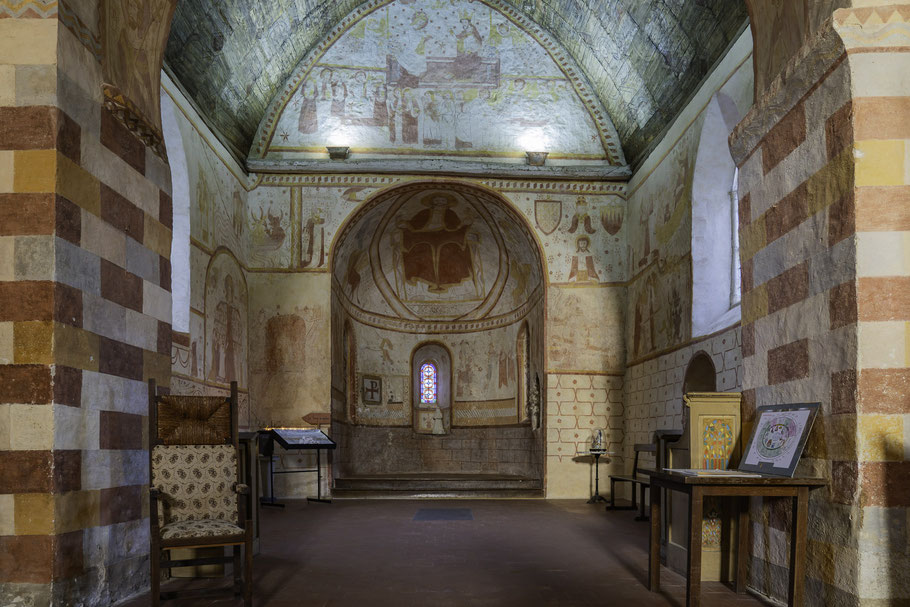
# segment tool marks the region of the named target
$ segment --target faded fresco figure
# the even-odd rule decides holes
[[[216,305],[212,351],[213,359],[213,365],[211,379],[225,383],[238,379],[238,371],[241,367],[242,346],[241,329],[241,316],[239,308],[235,304],[233,278],[228,274],[224,280],[224,299]]]
[[[472,277],[473,271],[472,256],[467,237],[471,226],[460,218],[454,207],[456,203],[450,197],[439,194],[431,194],[422,201],[424,209],[419,211],[409,220],[400,224],[401,243],[404,279],[411,285],[416,285],[419,280],[426,283],[431,293],[442,293]]]
[[[599,276],[595,267],[595,259],[593,254],[589,251],[590,239],[586,236],[581,236],[576,239],[576,252],[572,259],[571,267],[569,275],[569,282],[583,283],[598,282]]]
[[[406,88],[401,92],[402,102],[402,122],[401,127],[402,135],[401,139],[403,143],[417,144],[419,140],[419,131],[418,124],[421,111],[420,106],[411,89]]]
[[[423,92],[422,125],[422,141],[424,146],[440,146],[442,143],[441,124],[442,120],[441,105],[437,99],[434,91],[428,91]]]
[[[319,92],[319,88],[316,82],[312,79],[308,77],[301,90],[301,96],[302,100],[299,117],[298,126],[298,130],[304,134],[311,134],[317,132],[319,124],[318,118],[317,103]]]
[[[437,435],[441,435],[446,433],[444,425],[444,417],[441,408],[437,405],[431,415],[432,425],[431,434]]]

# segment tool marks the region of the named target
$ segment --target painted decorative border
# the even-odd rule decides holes
[[[149,147],[160,157],[167,162],[167,157],[162,132],[143,118],[142,114],[136,106],[115,86],[108,84],[103,84],[104,107],[113,113],[116,118],[131,132],[135,135]]]
[[[446,321],[413,320],[381,315],[364,310],[349,300],[333,274],[332,286],[343,307],[353,319],[363,325],[402,333],[435,334],[456,334],[489,330],[509,326],[521,320],[538,304],[543,300],[543,286],[539,285],[523,305],[504,315],[475,320],[463,321],[458,320]]]
[[[596,126],[610,166],[627,166],[617,131],[600,99],[592,92],[592,88],[571,55],[534,22],[520,11],[503,0],[476,0],[504,15],[543,47],[572,84],[575,91],[585,106]],[[249,153],[249,158],[265,158],[279,119],[291,98],[320,59],[347,30],[364,17],[395,0],[369,0],[342,19],[321,42],[309,51],[294,69],[279,93],[271,101],[259,126]]]
[[[405,182],[411,180],[425,180],[427,176],[417,175],[402,175],[398,176],[359,174],[304,175],[284,174],[264,174],[257,185],[263,187],[288,187],[292,186],[313,187],[382,187]],[[627,183],[619,183],[590,181],[514,180],[487,179],[470,181],[500,192],[550,193],[563,194],[614,194],[626,198]]]
[[[59,22],[76,37],[79,41],[93,56],[100,64],[102,59],[101,55],[102,49],[100,37],[87,24],[83,22],[75,11],[65,2],[59,1]]]
[[[58,13],[58,2],[55,0],[0,0],[0,18],[4,18],[25,19],[29,18],[40,19],[48,19],[56,17]]]

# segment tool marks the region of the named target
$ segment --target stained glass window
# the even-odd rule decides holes
[[[420,376],[420,404],[437,404],[438,384],[437,369],[434,364],[429,362],[421,365],[419,370]]]

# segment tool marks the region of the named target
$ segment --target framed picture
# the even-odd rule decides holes
[[[378,405],[382,403],[382,380],[380,376],[363,375],[361,380],[362,386],[362,402],[367,405]]]
[[[756,418],[739,470],[778,476],[792,477],[803,450],[820,405],[816,403],[793,404],[763,406],[756,408]]]

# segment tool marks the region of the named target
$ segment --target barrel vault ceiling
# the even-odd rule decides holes
[[[634,169],[644,158],[654,142],[682,108],[714,64],[747,23],[745,2],[734,0],[507,0],[563,45],[578,64],[611,117],[621,140],[627,161]],[[239,158],[245,158],[257,128],[269,104],[301,59],[344,17],[365,2],[361,0],[179,0],[164,59],[168,70]]]

